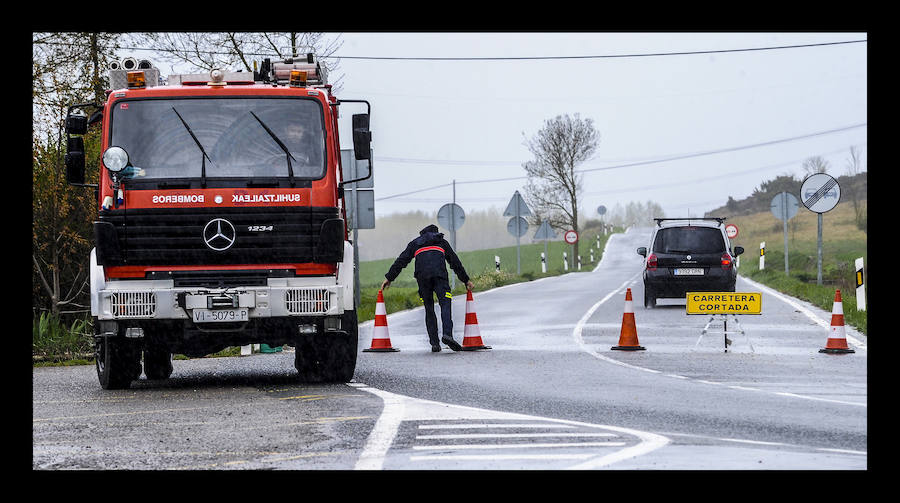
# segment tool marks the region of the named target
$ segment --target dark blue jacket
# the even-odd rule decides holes
[[[391,266],[385,277],[388,281],[394,281],[404,267],[415,258],[415,266],[414,277],[421,279],[436,277],[449,278],[445,264],[445,260],[464,284],[470,279],[458,257],[449,244],[444,238],[443,234],[438,232],[438,227],[432,224],[421,230],[419,237],[411,241]]]

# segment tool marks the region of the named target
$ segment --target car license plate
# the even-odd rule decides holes
[[[674,271],[674,275],[684,276],[685,275],[703,275],[705,271],[701,268],[675,268]]]
[[[214,310],[206,309],[193,309],[193,321],[196,323],[219,322],[238,322],[249,321],[248,308],[238,308],[234,309],[218,309]]]

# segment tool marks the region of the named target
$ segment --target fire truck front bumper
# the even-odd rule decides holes
[[[316,285],[301,281],[283,285],[272,284],[273,279],[268,286],[240,287],[219,289],[175,288],[169,280],[145,280],[141,281],[118,281],[108,283],[105,288],[97,292],[96,316],[102,320],[145,319],[192,319],[195,323],[247,321],[252,318],[303,316],[342,316],[345,310],[344,288],[339,285]]]

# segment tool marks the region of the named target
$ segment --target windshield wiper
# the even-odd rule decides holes
[[[205,162],[208,158],[212,163],[212,160],[208,155],[202,145],[197,138],[189,126],[186,122],[174,107],[172,107],[173,112],[174,111],[201,151],[203,155],[202,159],[201,172],[201,184],[202,188],[206,188],[206,169]]]
[[[295,186],[294,175],[291,160],[293,157],[289,150],[286,146],[264,122],[252,111],[248,112],[256,119],[268,134],[286,154],[287,164],[291,188]]]

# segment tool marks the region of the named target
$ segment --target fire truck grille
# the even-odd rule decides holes
[[[114,292],[110,297],[112,314],[116,317],[121,318],[140,318],[151,317],[155,314],[156,308],[156,298],[155,293],[142,291],[130,292]]]
[[[285,292],[285,303],[287,307],[287,311],[292,314],[302,314],[306,315],[325,314],[328,310],[330,306],[330,296],[328,290],[317,288],[305,288],[303,289],[292,289]]]
[[[113,224],[120,255],[103,265],[196,265],[300,263],[314,262],[323,222],[339,217],[337,208],[297,207],[275,208],[190,208],[111,210],[100,212],[100,221]]]

